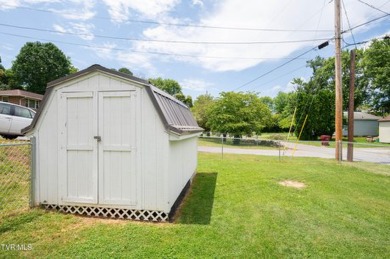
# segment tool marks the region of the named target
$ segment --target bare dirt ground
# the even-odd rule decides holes
[[[279,184],[283,186],[296,188],[298,189],[302,189],[306,187],[306,185],[304,183],[296,181],[290,180],[286,180],[284,181],[280,181]]]

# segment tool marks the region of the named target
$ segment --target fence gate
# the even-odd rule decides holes
[[[18,214],[29,209],[30,201],[31,183],[30,185],[31,173],[31,144],[27,141],[9,141],[5,140],[0,137],[0,220],[8,216]]]

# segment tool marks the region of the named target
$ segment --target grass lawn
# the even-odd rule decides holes
[[[269,157],[225,154],[223,161],[218,154],[200,153],[198,171],[191,190],[174,224],[165,223],[159,224],[88,218],[43,211],[37,208],[0,220],[0,244],[22,244],[31,245],[31,249],[24,251],[12,251],[0,250],[0,257],[22,256],[27,257],[76,257],[96,258],[119,257],[142,258],[279,258],[283,257],[346,258],[388,258],[390,251],[390,175],[385,165],[339,163],[329,160],[303,158],[283,159],[280,163],[276,157]],[[307,186],[302,189],[283,186],[278,183],[284,180],[293,180],[303,183]]]

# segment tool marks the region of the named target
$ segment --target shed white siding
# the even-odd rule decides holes
[[[167,95],[140,81],[129,78],[120,73],[113,73],[109,70],[96,65],[68,79],[53,84],[45,97],[44,104],[32,126],[25,131],[35,137],[36,149],[34,188],[34,204],[46,204],[58,206],[79,206],[126,209],[138,211],[153,211],[168,214],[180,194],[195,172],[197,161],[197,137],[202,130],[193,123],[193,118],[188,118],[191,122],[187,125],[176,125],[166,124],[169,119],[164,119],[164,112],[172,116],[180,110],[186,110],[179,115],[187,118],[190,110],[182,108],[171,111],[159,111],[158,101],[152,98],[164,98],[173,107],[182,105]],[[188,130],[186,133],[179,126]]]

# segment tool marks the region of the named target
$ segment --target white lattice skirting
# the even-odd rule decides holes
[[[163,212],[159,211],[143,210],[134,210],[130,209],[110,208],[99,207],[83,206],[59,205],[49,204],[44,204],[44,208],[48,210],[54,210],[65,213],[84,215],[96,217],[102,217],[118,219],[127,219],[143,221],[163,222],[167,222],[169,220],[168,213]]]

